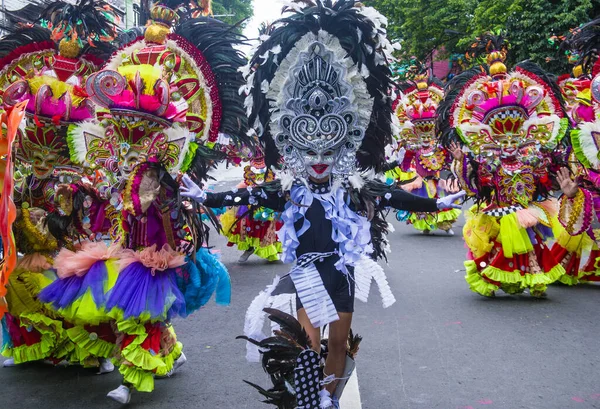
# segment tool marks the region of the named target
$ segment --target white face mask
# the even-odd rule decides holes
[[[278,94],[274,99],[284,102],[279,106],[277,120],[270,125],[275,136],[275,143],[288,170],[298,177],[309,177],[320,180],[330,177],[344,178],[353,173],[356,167],[356,153],[362,141],[371,116],[364,108],[359,109],[354,102],[358,91],[367,91],[348,81],[346,63],[340,60],[330,46],[318,41],[313,41],[307,48],[290,61],[291,67],[286,72],[286,77]]]
[[[303,156],[306,172],[311,178],[320,180],[328,177],[331,175],[335,161],[336,155],[336,151],[329,149],[318,151],[315,149],[310,149],[304,152],[303,151]]]
[[[140,158],[139,159],[140,153],[132,149],[130,150],[124,155],[119,163],[119,168],[121,175],[125,178],[129,177],[130,173],[132,172],[138,163]]]

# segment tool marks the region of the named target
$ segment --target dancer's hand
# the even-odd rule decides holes
[[[401,166],[404,160],[406,152],[406,149],[403,147],[399,150],[398,154],[397,163],[400,167]]]
[[[201,204],[205,201],[207,197],[206,192],[199,187],[188,175],[183,175],[182,181],[184,185],[180,187],[180,195],[192,199],[197,202]]]
[[[566,167],[562,167],[557,173],[557,180],[564,194],[569,198],[573,198],[578,194],[579,188],[577,184],[572,180],[570,172]]]
[[[59,184],[56,189],[55,194],[55,200],[58,204],[58,209],[60,214],[70,216],[73,210],[73,188],[68,184]]]
[[[463,198],[466,194],[465,190],[460,192],[446,196],[437,200],[437,206],[439,210],[443,210],[452,208],[455,209],[461,209],[462,205],[453,203],[457,200]]]
[[[457,142],[452,142],[449,147],[450,152],[454,158],[454,159],[459,161],[463,159],[464,154],[461,147],[460,146]]]

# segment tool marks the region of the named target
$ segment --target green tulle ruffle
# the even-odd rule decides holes
[[[1,353],[6,357],[13,357],[15,364],[19,364],[46,359],[52,357],[60,358],[69,350],[67,346],[62,346],[65,340],[64,330],[60,321],[54,320],[46,316],[39,313],[29,313],[20,315],[21,326],[26,328],[30,327],[38,331],[41,334],[40,341],[32,345],[23,345],[11,348],[6,348]]]
[[[97,366],[97,358],[106,358],[106,359],[114,357],[116,352],[116,344],[100,339],[94,334],[89,332],[81,326],[77,326],[67,330],[67,335],[72,343],[75,345],[75,357],[78,362],[85,367]]]
[[[151,392],[154,388],[154,374],[161,376],[165,376],[173,367],[174,361],[181,355],[183,346],[179,341],[175,343],[172,350],[165,357],[158,354],[153,354],[140,346],[147,339],[147,333],[144,325],[136,323],[132,320],[122,322],[118,323],[118,330],[128,335],[136,335],[135,339],[126,347],[121,350],[122,361],[119,369],[124,378],[124,381],[134,386],[137,391],[144,392]],[[171,328],[170,331],[174,334]]]

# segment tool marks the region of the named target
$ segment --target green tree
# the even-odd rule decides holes
[[[402,48],[401,54],[406,57],[415,55],[418,59],[424,59],[434,49],[448,53],[454,52],[462,34],[466,32],[468,27],[470,9],[468,6],[471,0],[367,0],[364,3],[377,9],[388,18],[388,36],[395,41],[400,41]]]
[[[596,0],[365,0],[364,3],[377,9],[388,17],[388,32],[391,39],[402,42],[404,56],[413,55],[421,59],[428,55],[432,49],[444,50],[448,54],[465,52],[476,36],[488,31],[504,30],[511,45],[509,60],[511,64],[528,59],[555,73],[569,72],[567,59],[547,40],[554,35],[559,36],[567,34],[569,30],[592,19],[600,14],[600,2]]]
[[[252,0],[213,0],[212,5],[213,12],[217,19],[221,20],[230,24],[236,24],[243,20],[245,20],[240,26],[240,31],[244,28],[247,22],[253,15],[254,9],[253,10]]]
[[[557,74],[565,73],[571,71],[564,53],[558,51],[548,40],[553,35],[559,36],[568,34],[569,30],[589,21],[598,14],[598,2],[594,0],[566,0],[556,1],[549,7],[550,2],[546,0],[517,0],[520,11],[509,16],[506,22],[506,28],[511,46],[509,55],[512,63],[528,59],[539,64],[546,69]]]

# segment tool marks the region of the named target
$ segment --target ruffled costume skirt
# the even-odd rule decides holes
[[[450,230],[462,212],[460,209],[448,209],[432,213],[418,213],[414,212],[398,211],[396,216],[399,221],[405,221],[419,231],[432,231],[438,229],[446,231]],[[425,180],[419,177],[413,182],[401,188],[418,196],[433,199],[438,199],[444,197],[448,194],[445,181],[438,181],[433,179]]]
[[[420,179],[414,170],[406,171],[402,170],[399,166],[386,172],[385,173],[386,181],[385,183],[390,186],[396,186],[402,188],[409,186],[410,183],[418,179]]]
[[[281,252],[281,244],[277,238],[277,231],[281,225],[277,218],[277,214],[270,210],[262,207],[253,211],[249,211],[248,207],[243,206],[229,208],[221,217],[222,230],[229,241],[228,244],[229,247],[237,246],[239,250],[244,251],[254,248],[254,254],[269,261],[277,261]]]
[[[109,291],[113,288],[117,280],[119,269],[119,248],[115,246],[107,247],[103,242],[87,242],[75,251],[62,249],[55,259],[55,265],[59,279],[55,281],[40,293],[39,299],[72,325],[66,331],[68,337],[75,344],[75,353],[71,358],[84,366],[98,366],[98,358],[110,359],[115,355],[116,347],[116,338],[113,326],[113,321],[106,306]]]
[[[469,259],[465,262],[466,274],[465,278],[472,291],[485,296],[491,296],[499,289],[511,294],[521,293],[528,288],[533,295],[541,295],[548,285],[560,278],[566,271],[544,242],[552,236],[548,214],[552,211],[553,203],[549,201],[542,204],[500,216],[493,216],[480,211],[475,205],[466,214],[467,220],[463,232]]]
[[[586,232],[571,237],[557,219],[553,225],[556,241],[552,248],[552,253],[565,269],[565,273],[560,277],[558,281],[567,285],[575,285],[581,282],[600,282],[600,250],[594,239]],[[584,265],[582,260],[586,255],[590,255]]]
[[[24,256],[9,279],[6,298],[9,310],[2,319],[2,346],[0,350],[5,357],[12,357],[17,364],[47,359],[56,362],[70,358],[74,348],[66,335],[65,324],[61,318],[51,310],[47,309],[38,298],[41,291],[57,279],[56,275],[46,257],[40,254],[36,253]]]
[[[131,385],[138,391],[149,392],[154,389],[154,375],[164,376],[171,370],[176,359],[182,354],[182,344],[177,342],[175,333],[169,321],[176,316],[185,317],[207,303],[216,291],[218,303],[228,304],[230,300],[230,285],[228,272],[215,255],[205,248],[201,248],[197,253],[195,259],[188,258],[166,246],[159,250],[155,246],[136,252],[128,249],[121,253],[119,276],[114,286],[109,292],[106,306],[110,316],[116,320],[119,369],[124,378],[124,383]]]

